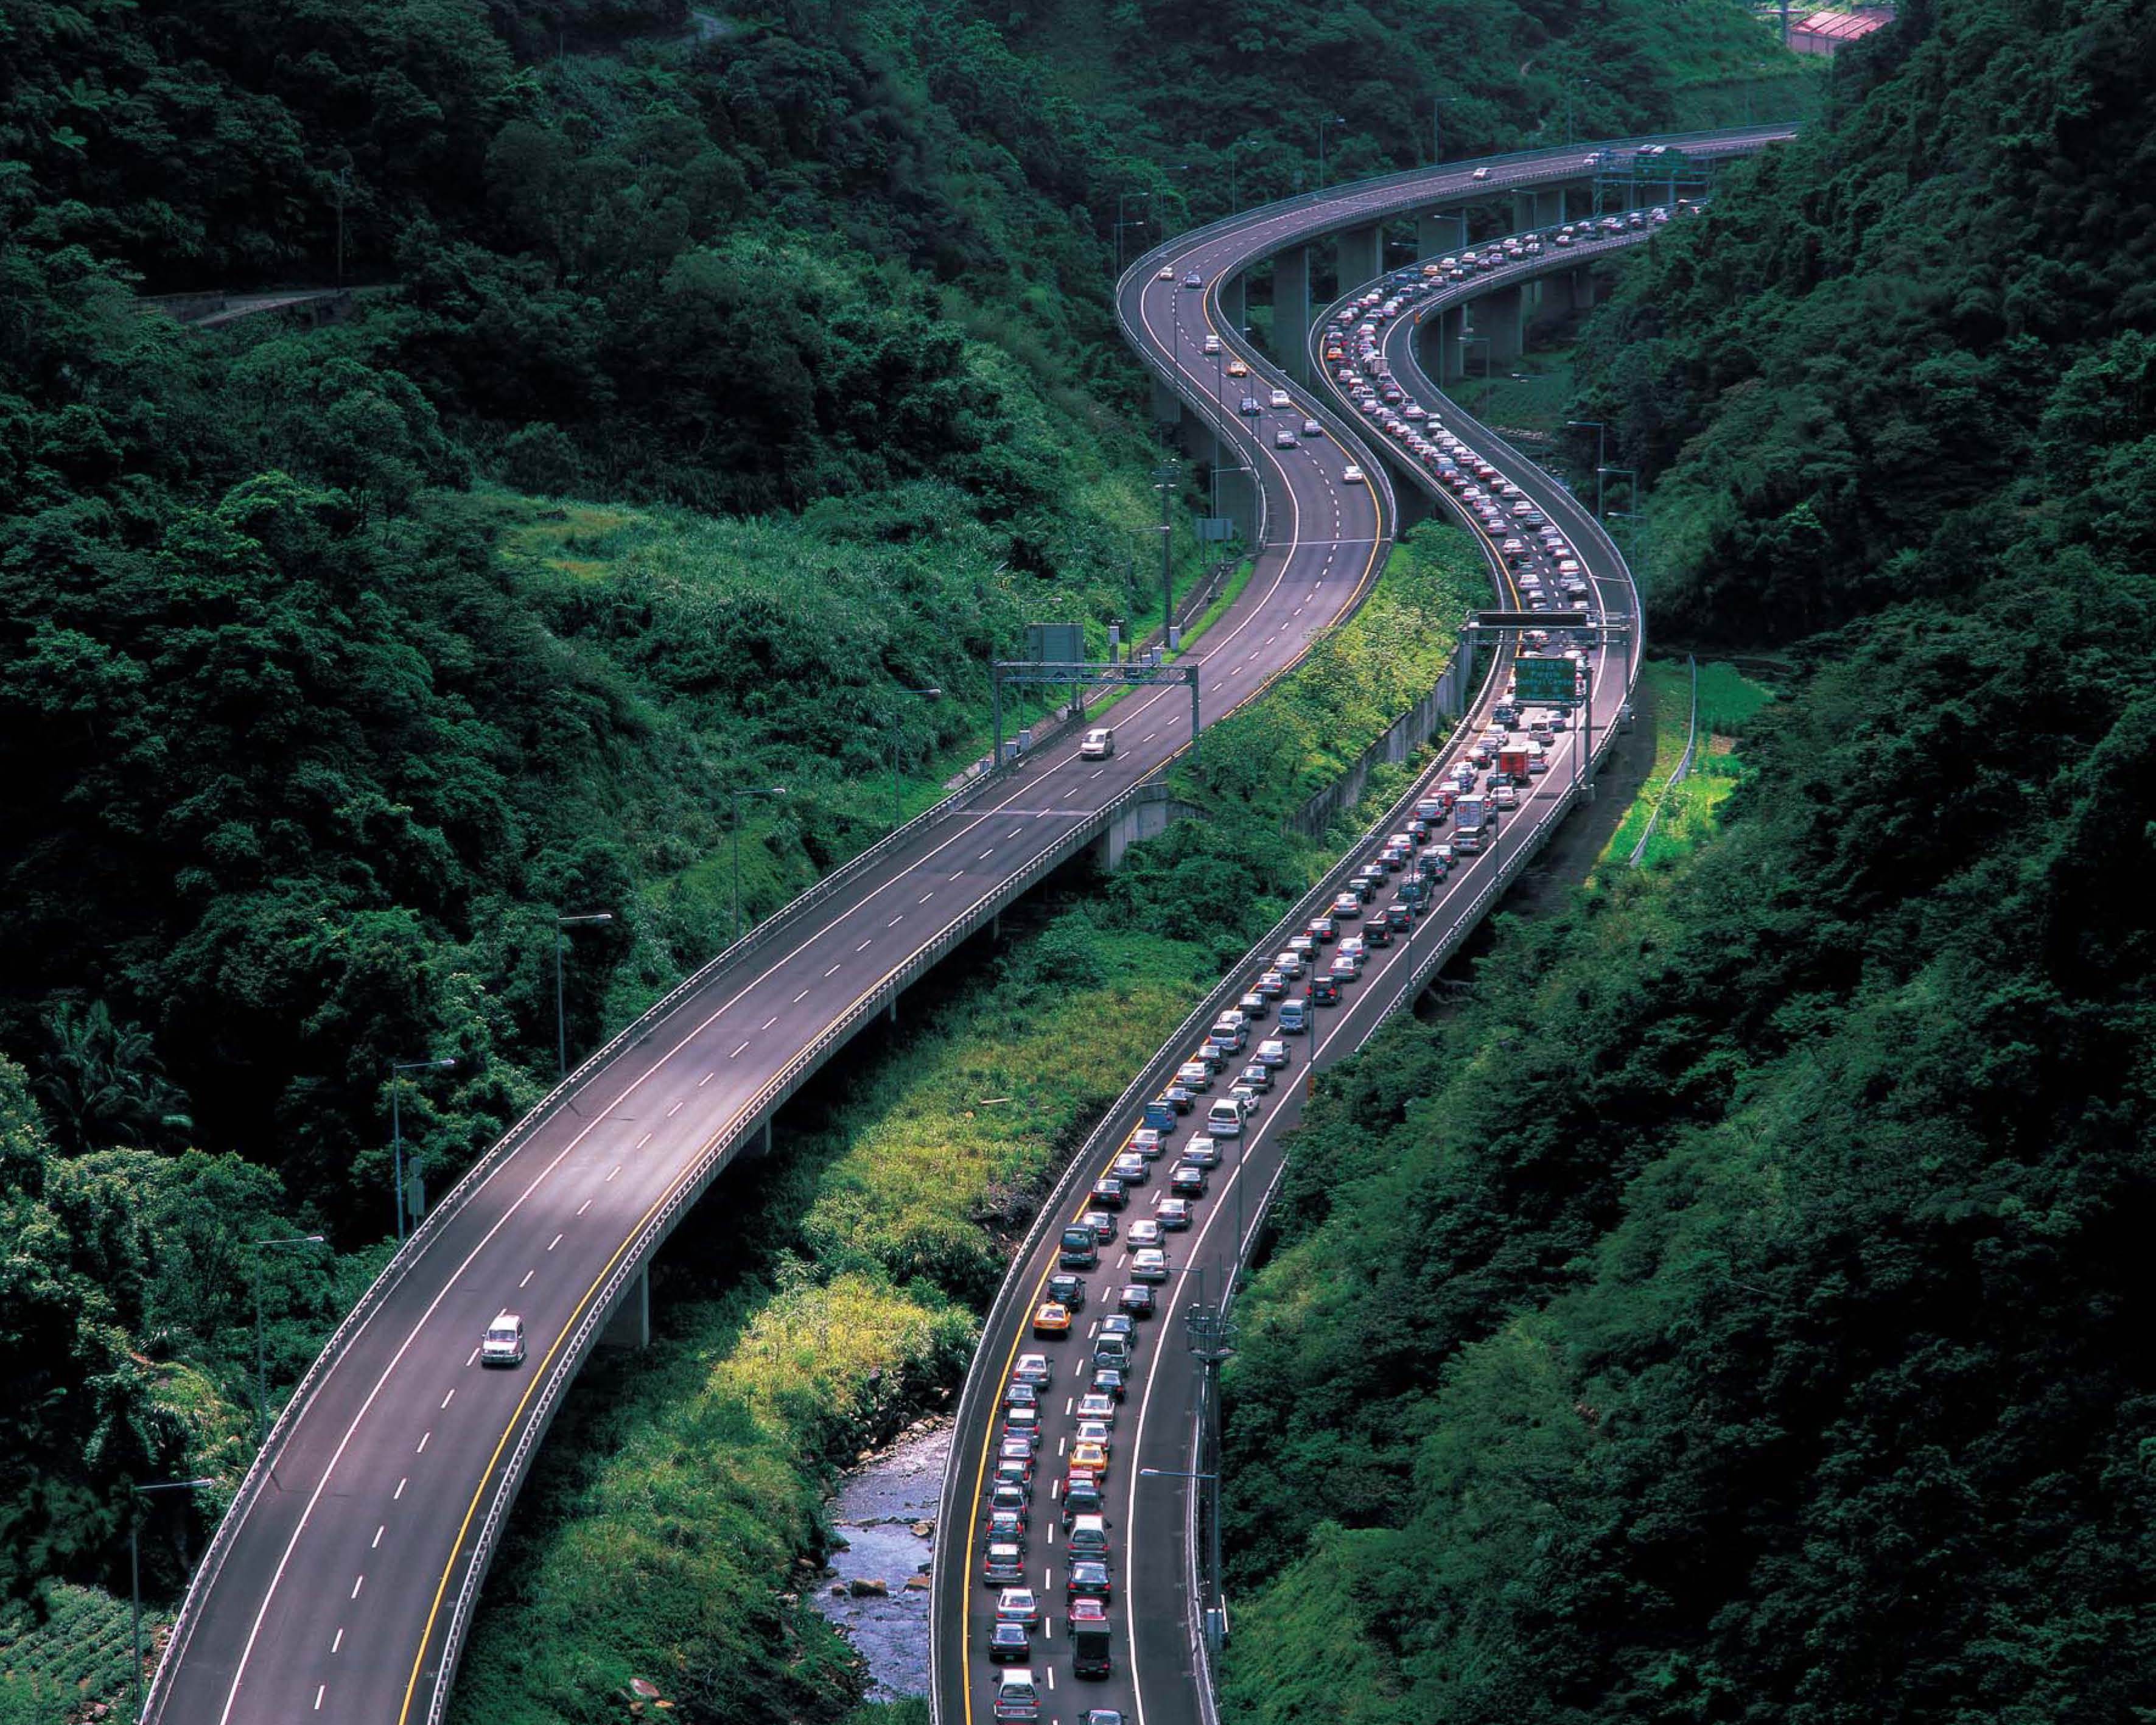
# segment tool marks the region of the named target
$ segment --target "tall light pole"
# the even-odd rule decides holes
[[[446,1070],[454,1068],[458,1063],[454,1056],[413,1062],[391,1063],[392,1081],[393,1167],[395,1223],[395,1237],[401,1245],[403,1239],[406,1207],[401,1144],[401,1091],[403,1072],[424,1070]]]
[[[142,1658],[139,1573],[139,1512],[133,1497],[157,1492],[196,1489],[220,1483],[216,1479],[203,1477],[180,1481],[131,1486],[130,1547],[133,1657],[131,1670],[133,1717],[141,1720],[144,1704],[141,1686]]]
[[[1604,422],[1567,420],[1566,426],[1574,429],[1594,429],[1598,432],[1596,514],[1598,520],[1603,516],[1603,477],[1608,469],[1604,465],[1606,457],[1606,427]]]
[[[262,1275],[261,1252],[274,1248],[324,1243],[325,1235],[315,1235],[280,1237],[248,1242],[249,1248],[255,1252],[254,1281],[257,1366],[257,1450],[259,1454],[266,1441],[266,1354],[262,1297]]]
[[[565,996],[563,960],[563,931],[572,927],[609,923],[613,920],[613,914],[601,912],[557,916],[555,920],[555,951],[557,977],[557,1066],[559,1077],[567,1078]]]
[[[741,820],[740,801],[742,797],[780,798],[788,793],[785,787],[760,788],[728,787],[726,793],[730,797],[732,831],[732,931],[730,944],[741,937]]]
[[[1629,481],[1627,501],[1636,506],[1638,500],[1638,485],[1636,470],[1629,467],[1619,466],[1604,466],[1598,464],[1598,504],[1600,501],[1603,479],[1608,475],[1620,475]]]
[[[1239,213],[1240,205],[1236,181],[1237,154],[1240,147],[1257,141],[1246,135],[1232,141],[1228,147],[1230,182],[1230,214]]]
[[[1153,470],[1154,485],[1162,496],[1162,517],[1159,529],[1163,554],[1163,611],[1162,650],[1164,656],[1169,647],[1173,611],[1173,593],[1172,509],[1173,489],[1180,476],[1180,468],[1164,465]]]
[[[1127,203],[1133,199],[1142,202],[1149,199],[1152,195],[1151,192],[1125,192],[1117,193],[1117,214],[1115,227],[1116,259],[1116,274],[1119,279],[1122,271],[1122,236],[1126,227],[1141,224],[1126,220],[1125,212]]]
[[[1233,1327],[1219,1308],[1194,1304],[1185,1310],[1188,1344],[1202,1370],[1200,1420],[1202,1460],[1211,1459],[1211,1467],[1192,1471],[1140,1468],[1140,1477],[1178,1477],[1204,1482],[1208,1489],[1208,1601],[1204,1620],[1209,1647],[1219,1649],[1224,1619],[1221,1576],[1219,1459],[1218,1379],[1219,1365],[1235,1352]]]
[[[1457,338],[1462,349],[1461,362],[1461,382],[1466,382],[1470,359],[1467,351],[1474,343],[1481,343],[1484,348],[1484,388],[1475,417],[1481,420],[1487,416],[1491,384],[1491,362],[1493,341],[1488,335],[1462,335]]]
[[[1433,166],[1442,162],[1442,109],[1463,99],[1458,96],[1440,96],[1433,98]]]
[[[1335,116],[1319,122],[1317,133],[1318,159],[1317,186],[1321,189],[1327,182],[1326,157],[1327,130],[1333,126],[1345,126],[1347,123],[1346,116]]]
[[[900,824],[900,786],[897,743],[899,721],[895,707],[887,726],[888,744],[892,777],[892,799],[891,831],[895,832]],[[929,701],[941,700],[943,691],[939,686],[900,689],[893,692],[898,695],[916,696]]]

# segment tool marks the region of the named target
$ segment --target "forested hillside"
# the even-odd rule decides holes
[[[454,1058],[401,1089],[404,1150],[437,1193],[552,1076],[555,916],[605,908],[616,920],[570,937],[565,1037],[573,1056],[712,952],[731,924],[732,785],[788,788],[743,817],[745,911],[761,915],[887,824],[894,759],[904,813],[981,746],[987,659],[1029,618],[1140,616],[1152,596],[1152,443],[1107,312],[1118,197],[1138,190],[1153,232],[1225,208],[1225,164],[1269,60],[1299,80],[1275,128],[1237,151],[1245,199],[1315,168],[1307,89],[1337,90],[1329,165],[1359,172],[1421,159],[1420,100],[1450,83],[1454,147],[1549,138],[1572,58],[1635,65],[1578,99],[1578,126],[1674,124],[1709,85],[1730,103],[1759,41],[1730,13],[1680,32],[1642,0],[1577,15],[1502,4],[1478,12],[1474,56],[1440,57],[1462,23],[1386,4],[1307,18],[1253,4],[1194,17],[1154,8],[1024,16],[950,0],[811,0],[696,13],[676,0],[32,1],[0,9],[0,1255],[8,1405],[0,1414],[0,1592],[121,1576],[129,1479],[236,1472],[251,1439],[254,1291],[262,1288],[273,1400],[384,1250],[392,1062]],[[370,290],[322,327],[273,319],[184,331],[140,296],[339,280]],[[151,1596],[170,1595],[198,1539],[176,1502],[144,1557]],[[256,1253],[251,1241],[321,1231],[322,1250]],[[1182,99],[1200,64],[1231,94]]]
[[[1505,929],[1461,1007],[1393,1032],[1324,1090],[1279,1208],[1281,1249],[1247,1301],[1227,1425],[1235,1620],[1226,1700],[1249,1721],[2119,1721],[2153,1707],[2156,1375],[2137,1269],[2156,1204],[2150,868],[2156,837],[2156,703],[2150,685],[2156,319],[2146,224],[2156,18],[2129,4],[1911,6],[1876,45],[1837,62],[1827,122],[1723,189],[1711,215],[1645,254],[1583,346],[1581,418],[1608,418],[1651,487],[1646,552],[1661,638],[1784,646],[1803,674],[1750,727],[1722,837],[1666,873],[1604,879],[1560,921]]]

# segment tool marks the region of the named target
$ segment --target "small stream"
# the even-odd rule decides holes
[[[929,1591],[927,1585],[939,1492],[952,1436],[949,1421],[937,1420],[911,1428],[896,1445],[845,1477],[830,1508],[833,1529],[846,1547],[831,1553],[832,1574],[823,1577],[813,1598],[819,1610],[844,1632],[865,1661],[870,1681],[866,1698],[875,1702],[927,1694],[929,1679]]]

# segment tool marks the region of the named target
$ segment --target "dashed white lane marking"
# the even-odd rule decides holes
[[[590,1207],[593,1200],[588,1197],[574,1214],[580,1218]]]
[[[441,1406],[441,1410],[446,1410],[454,1397],[455,1391],[454,1386],[445,1395]]]
[[[399,1484],[393,1496],[393,1502],[399,1501],[408,1481],[408,1476],[400,1478]]]
[[[905,913],[901,912],[893,916],[886,924],[887,928],[896,927],[902,919]]]
[[[1107,769],[1102,768],[1090,775],[1088,778],[1096,780],[1105,775]]]
[[[933,890],[925,894],[917,901],[917,904],[924,904],[927,902],[934,896]]]
[[[742,1044],[739,1045],[729,1056],[730,1060],[737,1058],[750,1045],[745,1040]]]
[[[533,1278],[536,1271],[528,1271],[518,1285],[520,1291],[526,1287]],[[614,1172],[619,1173],[619,1165]],[[608,1178],[612,1179],[612,1174]]]
[[[547,1251],[550,1253],[557,1246],[563,1237],[563,1234],[558,1232],[549,1243]]]
[[[386,1524],[377,1525],[377,1529],[370,1546],[370,1549],[377,1549],[386,1529]]]
[[[834,964],[823,974],[827,980],[830,976],[834,975],[841,967],[839,964]]]
[[[777,1014],[767,1019],[760,1029],[768,1030],[777,1021]]]
[[[615,1164],[606,1178],[605,1183],[610,1183],[618,1175],[621,1170],[621,1164]],[[526,1280],[529,1280],[528,1273]]]
[[[423,1453],[431,1436],[431,1430],[424,1434],[415,1450],[415,1453]]]
[[[685,1099],[678,1100],[669,1110],[666,1117],[670,1119],[678,1113],[685,1104]]]
[[[322,1702],[326,1691],[326,1683],[318,1686],[317,1692],[314,1703],[314,1710],[317,1711],[321,1710]]]
[[[804,999],[809,991],[805,988],[794,996],[791,1004],[798,1004]]]
[[[982,852],[977,860],[985,860],[993,855],[993,846],[989,849]]]
[[[355,1599],[358,1597],[365,1579],[363,1573],[357,1578],[350,1596],[351,1599]]]
[[[467,1359],[467,1368],[476,1363],[479,1354],[479,1349],[475,1347]]]
[[[632,1148],[640,1151],[650,1142],[653,1134],[647,1132]]]
[[[1150,742],[1158,733],[1152,732],[1147,734],[1140,739],[1142,742]]]
[[[715,1070],[707,1072],[699,1080],[697,1087],[701,1089],[715,1077],[716,1074]]]
[[[340,1626],[336,1632],[332,1642],[331,1653],[335,1654],[339,1651],[345,1631],[343,1627]]]
[[[1055,1542],[1055,1525],[1054,1522],[1050,1521],[1047,1527],[1048,1538],[1047,1542],[1049,1545],[1052,1547]]]

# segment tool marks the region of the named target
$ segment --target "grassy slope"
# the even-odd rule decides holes
[[[957,1381],[974,1325],[1040,1194],[1101,1109],[1217,975],[1224,947],[1240,948],[1278,916],[1279,900],[1254,894],[1214,906],[1227,920],[1180,937],[1164,929],[1145,882],[1173,893],[1162,860],[1204,844],[1212,824],[1192,823],[1135,852],[1111,892],[1096,896],[1081,880],[1036,898],[1004,920],[1012,937],[998,956],[932,978],[907,999],[896,1042],[860,1059],[814,1117],[781,1135],[778,1155],[670,1250],[654,1348],[643,1360],[595,1364],[547,1445],[495,1574],[458,1688],[456,1717],[495,1725],[541,1725],[613,1716],[598,1699],[642,1674],[685,1702],[726,1695],[727,1717],[829,1717],[850,1692],[843,1643],[798,1595],[824,1538],[816,1507],[829,1470],[931,1391]],[[1457,619],[1464,536],[1427,528],[1400,552],[1361,614],[1336,634],[1335,660],[1286,678],[1250,718],[1285,709],[1315,726],[1348,690],[1350,714],[1380,713],[1418,656],[1388,649],[1428,609]],[[1207,751],[1224,764],[1265,733],[1239,718],[1207,736]],[[1285,841],[1286,892],[1322,869],[1327,848]],[[1305,773],[1278,779],[1266,796],[1272,820],[1293,804]]]

